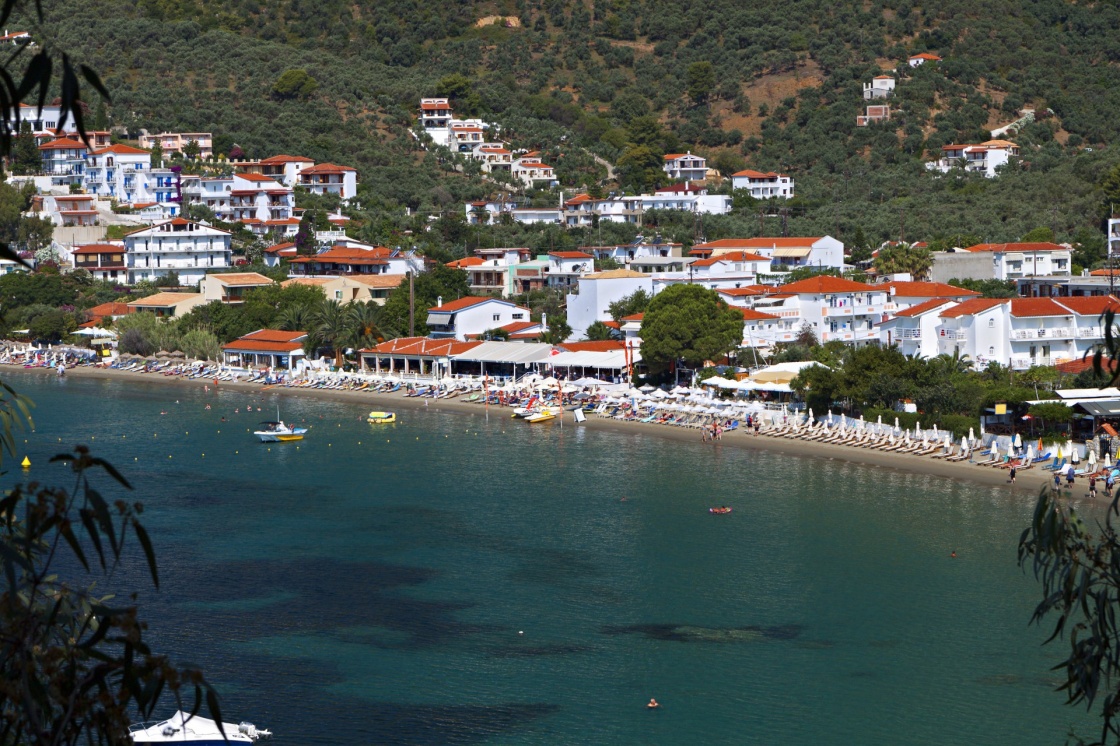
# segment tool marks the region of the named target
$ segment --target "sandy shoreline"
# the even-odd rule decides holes
[[[990,486],[1000,486],[1035,497],[1040,487],[1052,482],[1052,474],[1036,467],[1018,472],[1016,485],[1009,484],[1008,470],[979,466],[965,462],[950,463],[925,457],[763,435],[757,435],[740,430],[725,434],[719,443],[708,443],[707,447],[757,449],[814,459],[832,459],[870,466],[972,482]],[[266,391],[281,396],[307,397],[360,404],[370,409],[443,411],[485,416],[486,408],[482,405],[454,400],[432,400],[366,392],[287,388],[279,386]],[[698,430],[589,416],[584,423],[577,426],[570,412],[564,412],[564,427],[587,427],[591,429],[696,442],[702,440]],[[98,368],[78,367],[67,370],[67,377],[124,380],[191,388],[214,385],[210,379],[186,379],[154,373],[140,373]],[[258,383],[220,382],[219,389],[261,393],[263,387]],[[34,373],[55,376],[53,369],[0,366],[0,371]],[[1074,496],[1079,497],[1088,490],[1083,479],[1074,488]],[[490,415],[509,416],[507,408],[491,407]]]

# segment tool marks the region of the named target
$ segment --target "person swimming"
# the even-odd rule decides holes
[[[652,697],[647,705],[647,709],[656,709],[660,707],[659,703]]]

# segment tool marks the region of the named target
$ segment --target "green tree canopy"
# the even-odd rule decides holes
[[[663,372],[671,368],[677,360],[692,368],[701,367],[707,360],[717,361],[739,347],[743,338],[743,318],[740,310],[729,307],[715,291],[693,284],[677,284],[669,287],[659,293],[651,300],[643,318],[641,329],[643,359],[653,372]]]
[[[276,81],[272,89],[273,96],[279,99],[286,99],[305,98],[311,95],[319,86],[318,82],[305,70],[301,68],[289,68]]]
[[[428,309],[437,305],[437,300],[441,297],[445,303],[470,295],[469,279],[465,271],[438,264],[414,277],[415,309],[414,324],[416,336],[428,335],[428,328],[426,324]],[[382,311],[381,317],[386,331],[394,331],[401,334],[409,334],[409,283],[406,281],[390,292]]]

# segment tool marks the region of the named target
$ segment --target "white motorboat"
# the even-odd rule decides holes
[[[286,442],[302,440],[308,429],[288,425],[281,420],[260,423],[260,429],[253,433],[259,437],[262,442]]]
[[[168,719],[157,723],[140,723],[130,727],[130,736],[134,744],[156,744],[185,743],[197,746],[226,746],[226,744],[249,744],[263,738],[270,738],[272,734],[269,730],[258,729],[252,723],[244,722],[237,724],[223,722],[220,730],[216,721],[196,715],[192,717],[187,713],[178,711]]]

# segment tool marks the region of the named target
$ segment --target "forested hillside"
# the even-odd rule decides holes
[[[218,151],[238,145],[252,158],[289,151],[360,168],[368,237],[399,235],[411,225],[399,215],[404,205],[430,214],[462,209],[462,201],[492,194],[497,187],[425,152],[408,133],[421,95],[450,95],[458,113],[496,120],[513,147],[541,149],[565,188],[647,189],[657,184],[661,154],[692,149],[726,174],[747,166],[786,171],[796,178],[799,197],[789,205],[788,231],[834,234],[846,241],[970,237],[1009,241],[1038,226],[1051,227],[1058,238],[1097,245],[1107,194],[1098,186],[1120,158],[1112,147],[1120,122],[1120,10],[1115,2],[948,0],[925,7],[902,0],[852,3],[828,0],[686,1],[650,0],[426,3],[409,0],[66,0],[45,3],[49,21],[36,35],[57,42],[100,71],[113,97],[108,119],[131,130],[213,130]],[[1013,137],[1023,150],[1022,164],[994,180],[964,175],[934,176],[920,164],[944,144],[988,140],[988,129],[1015,120],[1023,107],[1034,107],[1040,118]],[[759,206],[743,203],[735,217],[657,226],[673,237],[748,235],[781,231],[777,218],[759,218]],[[473,242],[516,240],[541,248],[579,240],[555,231],[449,227],[432,237],[454,252]],[[857,129],[854,118],[863,111],[862,84],[886,70],[900,76],[889,122]],[[911,70],[905,58],[918,51],[936,52],[944,61]],[[592,153],[619,166],[618,182],[607,182]],[[531,194],[525,197],[553,204],[557,195]]]

